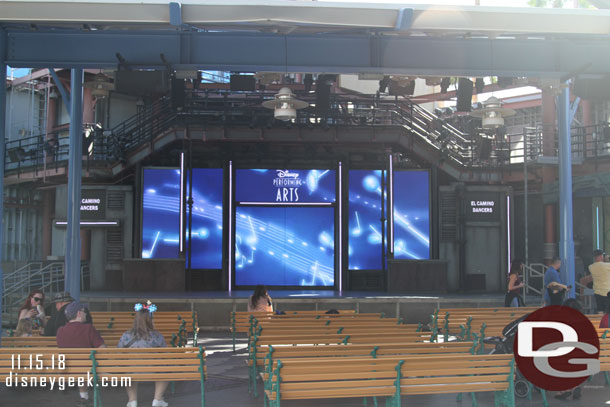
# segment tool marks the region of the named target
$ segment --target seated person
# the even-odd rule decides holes
[[[136,312],[132,328],[124,333],[120,339],[118,345],[119,348],[138,348],[161,347],[166,347],[167,345],[165,340],[161,333],[155,330],[152,318],[152,314],[158,308],[149,301],[145,304],[136,304],[134,308]],[[168,403],[164,399],[164,394],[169,382],[165,381],[156,381],[154,398],[152,404],[153,407],[167,407]],[[138,383],[134,382],[132,385],[126,388],[128,399],[127,407],[137,407],[137,395]]]
[[[273,312],[272,300],[268,293],[266,286],[262,285],[257,285],[253,294],[248,301],[247,312]]]
[[[60,327],[65,325],[67,321],[65,314],[65,310],[68,304],[74,301],[74,300],[68,292],[64,292],[56,294],[53,300],[54,305],[51,309],[51,316],[46,325],[43,334],[45,336],[56,336],[57,331]]]
[[[58,348],[92,348],[105,347],[104,341],[92,324],[86,323],[86,315],[87,304],[85,304],[75,301],[65,307],[65,315],[68,322],[57,330],[57,334],[56,339]],[[86,387],[79,387],[80,395],[80,400],[77,406],[88,406],[89,395]]]
[[[32,335],[32,323],[30,319],[29,318],[25,318],[20,320],[19,321],[14,334],[15,337],[31,337]]]
[[[44,301],[45,297],[42,290],[33,290],[28,296],[23,306],[20,308],[18,320],[26,319],[30,319],[32,324],[32,330],[36,330],[45,326],[46,318],[44,311]]]

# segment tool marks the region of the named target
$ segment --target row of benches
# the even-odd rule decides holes
[[[50,387],[51,383],[58,384],[62,379],[65,386],[76,386],[80,377],[84,384],[93,384],[94,407],[102,407],[100,389],[105,382],[113,387],[124,386],[133,382],[152,381],[199,381],[201,386],[201,406],[205,407],[205,390],[206,368],[205,351],[204,347],[194,348],[98,348],[94,349],[80,348],[42,348],[0,348],[0,381],[22,388],[24,380],[28,387]]]
[[[514,406],[513,373],[506,368],[511,365],[512,355],[495,355],[495,359],[483,354],[482,340],[487,322],[499,335],[504,326],[526,313],[531,312],[534,308],[512,309],[500,309],[438,310],[435,317],[438,324],[438,314],[446,314],[442,327],[446,339],[455,326],[445,323],[453,315],[453,322],[463,322],[459,328],[465,333],[464,324],[481,327],[481,334],[476,336],[476,341],[429,343],[435,334],[422,332],[420,325],[404,325],[396,319],[382,319],[361,314],[357,317],[334,318],[315,314],[278,316],[270,314],[249,317],[250,355],[248,362],[252,384],[256,395],[256,376],[259,369],[265,388],[265,405],[279,406],[281,400],[292,399],[387,396],[389,405],[400,405],[400,394],[414,394],[489,391],[497,391],[497,403]],[[603,345],[601,355],[603,372],[610,370],[610,342],[605,339],[608,331],[599,330]],[[338,327],[343,329],[340,333],[334,332]],[[547,406],[546,397],[543,391],[543,400]],[[430,327],[434,333],[433,319]]]
[[[193,345],[197,343],[197,335],[199,330],[196,312],[169,312],[155,312],[153,316],[155,329],[161,333],[169,344],[175,347],[180,347],[186,345],[190,334],[192,334]],[[130,330],[133,324],[135,312],[92,312],[92,317],[94,325],[100,334],[104,339],[107,346],[116,347],[120,338],[124,332]],[[56,341],[55,337],[46,337],[35,335],[30,337],[6,337],[2,338],[2,346],[17,347],[37,346],[52,347],[56,346]]]

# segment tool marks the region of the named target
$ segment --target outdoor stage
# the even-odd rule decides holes
[[[498,294],[411,294],[394,295],[383,292],[367,292],[315,290],[269,290],[276,310],[304,310],[355,309],[361,312],[383,312],[388,317],[402,317],[405,323],[429,322],[430,316],[436,308],[473,307],[495,307],[504,305],[504,294]],[[157,304],[159,310],[175,311],[184,310],[194,310],[198,312],[199,324],[205,330],[224,330],[229,328],[229,319],[231,311],[246,311],[248,298],[253,291],[214,292],[155,293],[151,292],[86,292],[81,295],[81,301],[89,303],[92,311],[131,311],[135,303],[150,300]],[[530,305],[538,304],[541,299],[532,297],[525,301]]]

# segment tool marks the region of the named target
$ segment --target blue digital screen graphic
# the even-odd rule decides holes
[[[430,259],[430,226],[429,175],[427,171],[395,171],[394,177],[394,258],[399,259]]]
[[[334,208],[328,207],[250,207],[237,206],[236,212],[235,257],[235,282],[237,286],[250,286],[260,284],[272,286],[334,286]]]
[[[180,195],[180,171],[176,169],[144,169],[143,193],[142,230],[142,258],[177,258],[179,254],[179,217]],[[193,199],[191,267],[197,269],[218,269],[222,267],[222,225],[223,169],[193,169],[193,182],[192,189]],[[188,207],[184,222],[188,227]],[[188,232],[186,245],[188,249]]]
[[[384,226],[381,221],[381,211],[385,200],[382,200],[382,170],[349,170],[349,224],[348,269],[353,270],[378,270],[382,268],[382,233]]]
[[[335,201],[335,171],[314,169],[306,170],[295,170],[279,169],[275,170],[265,169],[237,169],[236,174],[236,202],[245,202],[278,203],[330,203]]]
[[[142,221],[142,258],[177,258],[179,254],[179,227],[180,187],[180,171],[176,169],[143,169],[143,198]]]
[[[193,202],[193,211],[191,231],[192,240],[191,255],[191,267],[197,269],[222,269],[223,203],[223,169],[193,169],[193,183],[192,188]],[[184,220],[188,223],[188,217]]]

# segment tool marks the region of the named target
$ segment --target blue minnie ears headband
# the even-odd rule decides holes
[[[149,299],[146,304],[144,304],[138,303],[134,305],[134,309],[136,312],[140,311],[144,309],[149,311],[150,314],[154,313],[157,309],[157,307],[154,303],[153,305]]]

